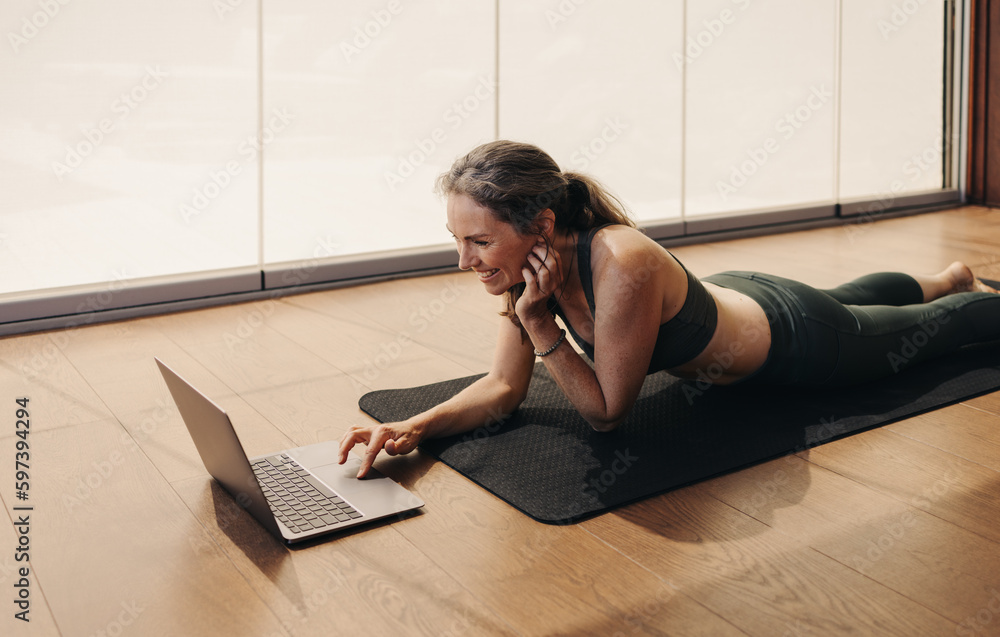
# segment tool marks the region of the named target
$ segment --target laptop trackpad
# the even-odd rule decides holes
[[[370,471],[367,477],[359,480],[356,476],[361,460],[350,456],[345,465],[327,465],[311,469],[313,473],[322,481],[328,485],[367,517],[378,517],[421,506],[422,501],[397,483],[374,470]]]
[[[377,517],[398,512],[402,509],[422,506],[423,502],[413,494],[373,468],[369,472],[365,478],[360,480],[356,477],[361,463],[361,459],[354,455],[349,455],[344,465],[337,464],[336,459],[339,452],[339,444],[335,440],[291,449],[287,453],[355,507],[367,517]]]
[[[337,467],[352,478],[356,477],[360,464],[360,459],[351,453],[343,466],[336,463],[339,453],[339,443],[332,441],[327,441],[321,443],[289,449],[286,453],[311,472],[316,473],[318,468],[328,466]],[[369,471],[367,478],[380,478],[384,475],[373,468]]]
[[[288,449],[286,453],[293,458],[302,466],[309,470],[313,470],[317,467],[332,464],[336,465],[339,454],[339,443],[335,441],[325,441],[320,443]]]

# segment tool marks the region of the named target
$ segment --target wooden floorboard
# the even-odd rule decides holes
[[[757,635],[806,634],[846,634],[863,626],[887,635],[942,634],[955,628],[953,624],[894,590],[878,584],[855,569],[827,557],[793,535],[782,533],[710,496],[705,487],[693,487],[646,500],[627,509],[583,523],[586,528],[662,577],[668,577],[680,590],[747,633]]]
[[[794,455],[704,483],[704,487],[712,496],[870,579],[955,622],[960,622],[977,611],[1000,571],[1000,545],[919,507],[920,501],[900,500]]]
[[[205,530],[142,452],[131,446],[117,421],[109,420],[32,433],[30,439],[36,468],[30,489],[31,545],[30,559],[36,592],[44,592],[44,598],[61,633],[88,635],[127,626],[138,634],[154,634],[163,626],[171,626],[176,634],[223,634],[231,630],[245,634],[282,630],[277,618],[257,597],[220,549],[205,542]],[[4,475],[13,476],[13,458],[3,457],[0,463]],[[3,449],[13,449],[12,437],[0,440]],[[10,511],[10,495],[4,494],[4,503]],[[5,613],[8,622],[13,613]]]
[[[0,517],[0,584],[11,601],[16,593],[14,501],[14,398],[31,398],[31,624],[17,621],[10,601],[0,620],[2,635],[162,634],[167,635],[804,635],[996,635],[1000,627],[1000,393],[985,395],[639,502],[573,526],[538,524],[422,452],[379,460],[378,467],[427,502],[423,511],[293,550],[277,543],[210,479],[152,361],[158,355],[229,411],[250,455],[337,438],[351,425],[370,422],[356,404],[366,391],[428,383],[486,371],[492,358],[500,307],[467,272],[409,279],[92,326],[0,339],[0,404],[8,404],[0,447],[0,493],[7,515]],[[854,219],[831,228],[671,249],[699,277],[728,269],[761,270],[827,288],[876,269],[934,273],[959,258],[984,276],[1000,278],[1000,211],[969,207],[891,220]]]

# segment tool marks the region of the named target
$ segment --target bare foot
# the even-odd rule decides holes
[[[946,268],[940,275],[952,284],[951,286],[942,296],[955,293],[976,291],[977,292],[984,292],[997,293],[997,290],[985,284],[974,276],[970,268],[962,262],[956,261]]]

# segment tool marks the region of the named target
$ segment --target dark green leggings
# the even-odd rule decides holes
[[[866,276],[831,290],[820,290],[789,279],[753,272],[723,272],[703,280],[744,293],[759,303],[767,315],[771,330],[771,346],[767,362],[745,382],[791,385],[847,385],[890,375],[918,363],[972,344],[1000,340],[1000,295],[981,292],[957,293],[924,304],[921,287],[911,276],[900,273],[879,273]]]

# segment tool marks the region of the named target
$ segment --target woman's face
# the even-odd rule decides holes
[[[521,235],[510,225],[496,219],[490,211],[466,195],[454,194],[449,196],[447,206],[447,228],[455,238],[460,257],[459,268],[474,270],[490,295],[500,295],[513,286],[524,281],[522,270],[527,264],[527,254],[538,241],[538,237],[531,235]]]

